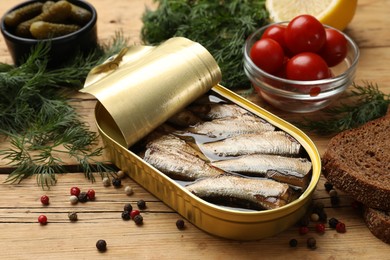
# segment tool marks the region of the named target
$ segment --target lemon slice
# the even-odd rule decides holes
[[[266,0],[266,7],[273,22],[277,22],[290,21],[295,17],[302,14],[309,14],[314,16],[322,23],[333,27],[340,30],[344,30],[351,21],[355,13],[357,5],[357,0]]]

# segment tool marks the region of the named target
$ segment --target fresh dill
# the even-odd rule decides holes
[[[89,130],[89,126],[81,119],[74,107],[69,104],[65,95],[72,90],[77,90],[81,88],[90,70],[111,56],[119,52],[127,43],[120,33],[117,33],[112,41],[106,45],[101,44],[88,53],[79,52],[60,67],[52,68],[48,66],[48,53],[50,49],[50,43],[41,43],[31,50],[30,54],[22,64],[16,67],[5,64],[0,65],[0,121],[0,134],[6,137],[10,145],[0,151],[0,155],[5,159],[15,168],[5,181],[9,183],[17,183],[31,176],[36,176],[38,185],[45,189],[56,183],[56,174],[66,172],[64,164],[60,158],[65,154],[78,162],[80,168],[88,179],[95,181],[93,173],[98,172],[103,177],[114,173],[112,167],[105,163],[94,159],[102,154],[103,148],[98,146],[98,134]]]
[[[146,10],[143,16],[143,26],[141,32],[143,41],[149,44],[157,44],[172,37],[178,36],[182,36],[201,44],[211,53],[218,63],[221,69],[223,77],[222,84],[229,89],[246,88],[250,86],[249,81],[245,75],[243,68],[243,48],[246,38],[258,28],[264,25],[268,22],[268,14],[265,8],[265,0],[242,0],[220,1],[198,0],[155,0],[159,4],[156,10]]]
[[[374,84],[369,82],[365,82],[361,85],[354,83],[349,91],[339,100],[339,104],[330,107],[323,110],[320,117],[316,116],[316,119],[305,118],[303,122],[298,123],[296,124],[309,131],[324,135],[331,135],[339,132],[357,127],[367,122],[385,115],[390,104],[390,94],[386,94],[380,91],[377,84]]]

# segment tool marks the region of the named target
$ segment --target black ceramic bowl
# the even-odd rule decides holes
[[[68,2],[86,9],[90,11],[92,15],[91,19],[83,27],[76,31],[63,36],[42,40],[20,37],[15,35],[13,31],[14,29],[5,24],[4,19],[7,14],[26,5],[36,2],[46,2],[43,0],[33,0],[24,2],[14,7],[4,14],[1,20],[1,30],[12,59],[16,65],[20,65],[30,53],[32,47],[36,46],[37,43],[43,41],[51,41],[51,47],[48,55],[49,57],[49,62],[50,66],[55,66],[64,62],[67,58],[72,56],[77,51],[87,51],[96,46],[97,42],[97,13],[94,7],[90,4],[81,0],[68,0]]]

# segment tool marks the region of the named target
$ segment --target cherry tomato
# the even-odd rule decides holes
[[[286,29],[285,36],[285,40],[286,44],[289,49],[293,54],[297,54],[303,52],[318,52],[322,48],[325,43],[326,39],[326,35],[325,30],[322,24],[314,17],[310,15],[300,15],[291,20],[288,25]]]
[[[261,38],[262,39],[266,38],[270,38],[278,42],[283,49],[285,51],[287,48],[285,42],[285,37],[286,25],[276,24],[268,27],[264,32]]]
[[[264,38],[266,39],[261,39],[255,42],[250,51],[250,56],[252,60],[255,64],[257,66],[261,69],[271,74],[277,71],[282,67],[284,59],[284,53],[282,48],[279,43],[274,40],[269,38]]]
[[[320,51],[319,54],[321,55],[328,65],[330,67],[334,66],[340,63],[346,57],[348,49],[347,41],[343,34],[336,30],[335,29],[327,28],[326,30],[325,28],[326,34],[326,41],[323,47]]]
[[[318,55],[314,53],[308,52],[304,52],[299,54],[298,54],[293,57],[287,62],[286,69],[286,78],[294,80],[317,80],[326,78],[330,78],[329,69],[325,61]]]

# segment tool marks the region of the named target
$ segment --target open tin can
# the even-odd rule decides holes
[[[234,240],[255,240],[275,235],[292,226],[306,213],[311,202],[312,196],[320,177],[321,165],[319,153],[313,142],[300,130],[285,121],[220,85],[221,73],[216,61],[204,47],[185,38],[173,38],[156,47],[146,46],[135,46],[123,51],[92,70],[86,81],[85,87],[82,91],[95,95],[98,100],[95,110],[95,114],[98,130],[104,142],[110,158],[115,165],[124,171],[135,181],[200,229],[213,235]],[[212,97],[245,110],[253,116],[271,125],[277,130],[285,133],[298,142],[305,157],[311,164],[310,174],[307,182],[294,199],[279,207],[262,210],[244,210],[240,208],[223,206],[203,199],[187,189],[186,183],[174,179],[144,160],[143,155],[137,147],[159,127],[183,110],[205,97]]]

